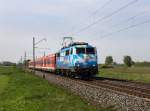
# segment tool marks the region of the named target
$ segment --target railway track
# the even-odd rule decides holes
[[[85,84],[89,86],[89,87],[102,88],[109,89],[115,91],[124,93],[135,96],[143,98],[150,99],[150,84],[136,82],[130,81],[119,80],[115,79],[116,80],[112,79],[112,80],[107,78],[103,79],[93,79],[88,81],[84,80],[77,79],[65,77],[57,76],[58,77],[61,79],[65,79],[67,81],[72,81],[78,84],[79,83]],[[53,75],[54,76],[56,76],[56,75],[48,73],[44,73],[45,75],[45,79],[49,80],[46,78]],[[42,73],[40,73],[41,78],[42,77]]]
[[[128,82],[117,81],[105,80],[92,80],[90,84],[96,85],[102,87],[111,89],[117,91],[126,93],[131,95],[140,97],[150,99],[150,85],[148,86],[147,84],[146,86],[138,83],[138,85],[135,81],[135,83],[131,82],[131,84],[128,80]]]

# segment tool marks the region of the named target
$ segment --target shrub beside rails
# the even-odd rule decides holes
[[[75,76],[82,77],[90,77],[95,76],[98,72],[97,52],[96,48],[92,46],[87,43],[81,42],[74,42],[65,47],[61,48],[60,51],[54,54],[51,54],[47,56],[44,56],[35,60],[35,69],[38,70],[47,71],[55,73],[61,75],[72,77],[77,77]],[[29,64],[29,68],[33,69],[34,67],[33,61],[30,61]]]

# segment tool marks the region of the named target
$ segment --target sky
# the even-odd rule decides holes
[[[48,48],[51,50],[44,50],[36,49],[36,56],[38,57],[43,55],[43,53],[49,54],[57,52],[61,47],[62,38],[68,36],[72,36],[75,41],[82,41],[87,42],[92,45],[97,47],[98,53],[99,62],[102,63],[105,61],[105,56],[113,56],[115,62],[122,63],[123,57],[127,55],[131,56],[134,61],[150,61],[150,22],[140,25],[131,28],[126,30],[120,31],[119,30],[150,20],[150,0],[138,0],[133,4],[121,10],[113,15],[110,15],[114,12],[134,0],[0,0],[0,61],[7,61],[18,62],[21,57],[24,57],[25,50],[27,54],[27,58],[32,59],[32,38],[35,37],[36,41],[46,38],[48,40],[40,43],[37,47],[44,48]],[[80,31],[89,25],[100,19],[102,20],[96,23],[85,30]]]

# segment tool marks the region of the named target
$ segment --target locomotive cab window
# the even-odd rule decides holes
[[[76,48],[76,54],[85,54],[85,48]]]
[[[95,54],[95,49],[93,48],[86,48],[86,54]]]
[[[95,49],[93,48],[76,48],[76,54],[95,54]]]

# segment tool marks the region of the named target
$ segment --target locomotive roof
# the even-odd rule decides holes
[[[71,47],[94,47],[88,44],[89,43],[81,42],[76,42],[71,44],[70,44],[67,46],[60,49],[62,50],[66,50],[70,48]]]

